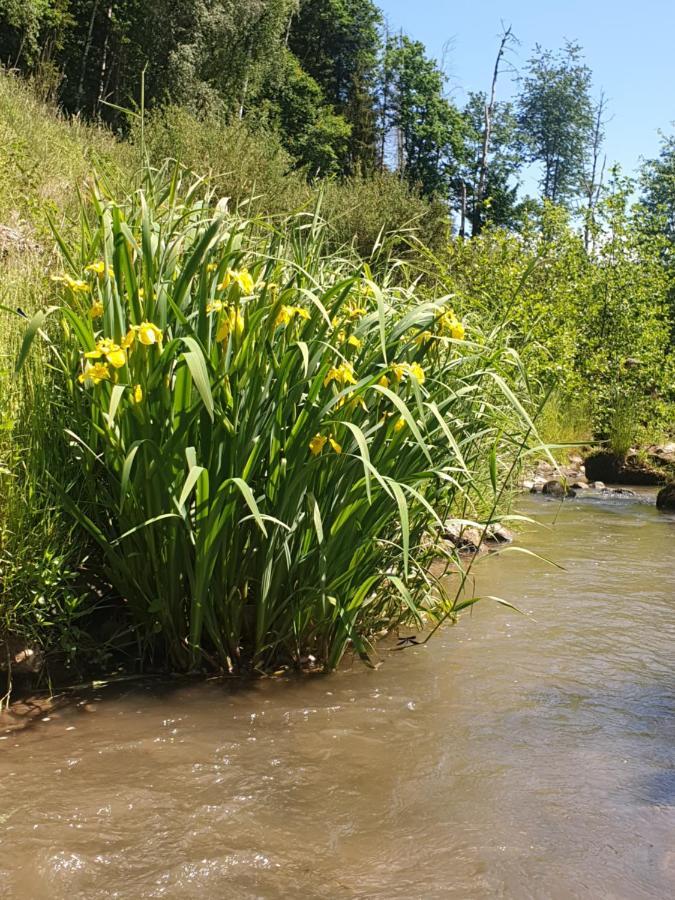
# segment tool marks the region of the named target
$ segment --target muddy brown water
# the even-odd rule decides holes
[[[47,715],[20,733],[0,732],[0,895],[4,898],[388,898],[667,898],[675,895],[675,522],[646,504],[571,501],[563,505],[528,498],[521,509],[550,527],[526,530],[519,543],[564,565],[564,572],[516,553],[480,562],[478,591],[507,597],[528,613],[527,617],[486,602],[426,646],[387,655],[378,671],[355,665],[332,676],[234,689],[217,684],[119,690]]]

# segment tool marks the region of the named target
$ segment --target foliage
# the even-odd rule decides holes
[[[283,145],[300,166],[305,167],[311,176],[338,174],[345,166],[351,134],[351,127],[343,117],[335,114],[332,107],[325,103],[323,93],[318,83],[304,71],[297,59],[289,50],[284,53],[284,63],[277,74],[267,82],[257,115],[272,126],[273,132],[279,135]]]
[[[557,54],[537,46],[534,56],[529,61],[518,100],[518,122],[526,160],[542,165],[541,188],[543,199],[560,204],[569,204],[582,189],[587,161],[593,136],[594,117],[591,96],[591,71],[582,61],[580,46],[568,42],[564,49]]]
[[[86,545],[73,543],[73,525],[65,521],[49,494],[46,478],[47,469],[66,471],[67,463],[64,443],[46,440],[46,433],[67,426],[61,397],[47,386],[49,377],[42,354],[35,354],[19,379],[14,372],[23,329],[16,315],[8,312],[20,303],[28,306],[37,293],[31,284],[40,262],[30,254],[20,265],[2,264],[3,288],[0,300],[0,497],[0,639],[10,633],[70,659],[78,646],[81,657],[85,655],[86,641],[81,640],[80,618],[93,606],[77,569],[86,561]]]
[[[289,46],[305,71],[322,89],[324,98],[350,126],[348,146],[342,157],[341,171],[346,174],[369,174],[374,168],[377,136],[376,131],[375,110],[382,14],[371,0],[301,0],[298,13],[294,18],[289,33]]]
[[[295,0],[223,0],[215,2],[201,1],[184,5],[191,10],[190,21],[169,58],[169,92],[172,100],[193,109],[223,106],[227,114],[242,117],[250,99],[257,96],[259,88],[280,63],[283,55],[282,40],[296,6]]]
[[[661,149],[658,157],[644,162],[640,183],[644,213],[647,227],[654,232],[662,234],[666,237],[670,244],[675,245],[675,136],[662,135]]]
[[[69,13],[69,0],[0,0],[0,58],[5,64],[15,67],[22,65],[35,68],[43,57],[62,47],[64,34],[74,23]]]
[[[398,170],[413,184],[418,184],[425,195],[449,197],[451,183],[457,172],[457,161],[464,152],[465,123],[460,113],[443,94],[444,77],[436,62],[426,56],[424,45],[403,35],[388,42],[384,64],[387,100],[384,116],[384,128],[395,134]]]
[[[322,254],[320,222],[309,215],[274,226],[235,217],[203,195],[201,182],[184,184],[178,169],[165,168],[145,178],[143,188],[116,202],[99,183],[93,197],[93,220],[84,208],[80,241],[63,243],[61,325],[50,343],[61,386],[70,397],[72,419],[68,434],[77,476],[52,471],[62,503],[99,546],[109,580],[126,603],[143,647],[181,669],[198,666],[237,669],[249,662],[264,670],[312,653],[330,668],[337,663],[349,641],[364,655],[370,638],[381,629],[454,615],[462,605],[426,567],[432,550],[425,538],[449,509],[494,514],[502,488],[532,427],[500,372],[518,372],[516,357],[478,329],[470,343],[444,296],[426,303],[416,299],[414,287],[377,285],[357,261]],[[27,330],[27,340],[44,326],[46,312],[38,312]]]
[[[651,240],[640,232],[629,204],[635,185],[615,172],[608,189],[595,211],[598,221],[595,229],[592,260],[587,279],[586,322],[579,348],[579,367],[588,384],[593,384],[596,434],[603,438],[616,434],[618,420],[634,423],[632,441],[636,440],[640,427],[653,429],[655,421],[667,414],[668,406],[675,398],[672,357],[669,353],[668,292],[669,278],[660,261],[661,240]]]
[[[210,171],[211,180],[234,207],[245,205],[247,214],[282,215],[302,209],[312,209],[320,195],[322,214],[327,223],[326,239],[333,250],[353,244],[361,255],[372,260],[373,250],[381,246],[383,236],[397,235],[396,253],[410,254],[409,241],[415,238],[437,249],[441,245],[448,227],[447,209],[442,204],[428,202],[404,181],[389,172],[377,173],[367,179],[357,175],[342,180],[330,179],[310,187],[301,173],[294,170],[293,162],[272,132],[261,128],[252,130],[243,122],[225,128],[216,116],[196,117],[180,107],[166,107],[146,117],[144,132],[145,145],[151,160],[158,165],[167,157],[177,158],[192,171]],[[131,134],[135,142],[140,143],[140,127]]]
[[[525,222],[520,236],[491,228],[470,242],[455,239],[450,245],[446,256],[438,260],[436,268],[447,290],[453,287],[464,302],[482,303],[486,316],[506,317],[514,346],[520,350],[535,391],[546,392],[555,384],[561,409],[571,404],[587,408],[596,438],[609,438],[616,417],[628,404],[634,413],[634,432],[641,428],[658,429],[660,422],[668,420],[673,399],[673,367],[669,352],[666,307],[668,280],[660,263],[658,246],[641,235],[627,206],[631,185],[618,178],[608,189],[595,214],[593,253],[586,253],[583,236],[569,227],[566,212],[550,205]]]

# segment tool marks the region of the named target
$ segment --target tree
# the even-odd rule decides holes
[[[335,113],[332,106],[326,103],[321,87],[301,66],[298,60],[290,50],[285,50],[283,63],[264,87],[261,96],[258,115],[260,120],[271,125],[278,134],[284,147],[311,176],[336,174],[340,171],[348,150],[351,133],[351,127],[344,117]]]
[[[297,15],[293,17],[288,35],[288,44],[303,68],[321,88],[325,99],[351,126],[347,155],[343,162],[343,172],[348,173],[359,172],[363,174],[372,171],[375,165],[377,140],[375,107],[376,101],[378,59],[381,43],[380,37],[381,13],[371,0],[301,0]]]
[[[537,45],[535,54],[529,61],[518,100],[518,123],[525,161],[542,165],[541,187],[542,199],[569,206],[581,191],[593,136],[594,120],[591,92],[591,70],[582,62],[581,49],[577,44],[568,43],[563,50],[555,54]]]
[[[513,227],[518,220],[520,207],[518,203],[518,177],[522,162],[522,156],[518,149],[516,120],[512,104],[505,102],[489,102],[484,93],[470,93],[463,114],[466,123],[465,160],[460,180],[466,191],[465,220],[471,223],[471,236],[478,236],[486,224],[509,227]],[[486,112],[489,108],[489,120],[488,157],[485,152]]]
[[[675,135],[662,135],[660,151],[658,157],[645,161],[642,167],[640,181],[643,215],[642,220],[643,226],[655,233],[662,232],[675,252]]]
[[[168,100],[182,103],[192,110],[219,109],[226,115],[244,115],[247,104],[274,67],[281,64],[284,38],[293,12],[297,7],[297,0],[199,0],[178,4],[173,0],[69,0],[72,19],[60,58],[65,76],[61,98],[67,110],[114,119],[119,115],[108,104],[131,107],[140,100],[141,73],[145,70],[146,104],[151,105]]]
[[[599,100],[594,111],[594,122],[590,158],[583,180],[583,193],[586,203],[584,233],[584,245],[587,252],[591,250],[591,240],[596,209],[599,203],[602,190],[606,161],[606,156],[602,156],[602,149],[604,141],[605,118],[607,103],[604,92],[601,92]]]
[[[670,339],[671,347],[675,346],[675,135],[661,135],[661,147],[658,157],[645,161],[640,174],[641,201],[637,221],[639,231],[650,240],[659,243],[661,262],[669,277]]]
[[[174,72],[170,87],[172,98],[189,106],[194,102],[193,97],[200,94],[209,102],[222,105],[227,113],[243,117],[250,99],[257,96],[258,90],[273,69],[282,64],[283,40],[296,7],[296,0],[198,0],[193,3],[193,22],[188,35],[185,31],[171,56],[171,68]]]
[[[382,128],[395,139],[396,168],[410,183],[417,184],[426,196],[449,198],[465,152],[464,143],[466,124],[462,115],[443,93],[445,78],[437,63],[426,56],[424,45],[404,35],[389,40],[385,51],[384,76],[387,86],[387,103]]]
[[[502,147],[504,143],[504,134],[513,131],[511,118],[510,107],[499,107],[496,98],[496,89],[503,58],[510,44],[517,41],[509,25],[502,35],[495,62],[489,98],[483,97],[484,118],[481,137],[479,157],[476,176],[473,180],[473,207],[471,217],[472,235],[476,236],[480,233],[487,208],[493,204],[492,193],[499,193],[503,197],[508,197],[513,192],[506,186],[511,173],[497,172],[497,166],[489,166],[489,159],[497,129],[501,126]],[[495,118],[500,112],[504,113],[502,122],[496,123]],[[487,194],[492,181],[492,192]],[[472,99],[475,107],[476,98],[475,94]],[[490,203],[485,204],[486,197]]]
[[[48,59],[54,51],[60,49],[65,31],[74,24],[69,12],[69,0],[0,0],[0,62],[8,67],[14,68],[19,67],[31,70],[41,61]]]

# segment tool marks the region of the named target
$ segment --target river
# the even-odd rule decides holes
[[[20,733],[0,730],[0,890],[3,898],[290,898],[504,898],[554,900],[572,898],[665,898],[675,896],[675,521],[645,503],[567,501],[562,504],[526,497],[520,511],[537,517],[544,527],[526,527],[518,543],[561,564],[562,570],[516,552],[482,560],[476,570],[478,592],[498,595],[517,604],[524,615],[485,601],[425,646],[382,653],[383,665],[374,671],[357,662],[334,675],[233,686],[211,683],[104,691],[44,716]]]

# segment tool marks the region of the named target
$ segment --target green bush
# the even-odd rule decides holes
[[[445,290],[456,292],[460,308],[467,304],[481,314],[484,322],[497,322],[507,329],[513,346],[520,352],[535,395],[543,396],[554,386],[560,410],[584,409],[594,437],[607,440],[619,421],[626,425],[625,410],[630,409],[633,437],[659,433],[666,424],[672,426],[672,404],[675,399],[672,355],[669,346],[667,307],[668,284],[657,245],[642,236],[627,206],[627,193],[619,182],[597,208],[593,245],[586,251],[582,235],[571,227],[565,212],[548,205],[517,234],[489,229],[472,241],[455,240],[435,260],[435,273]],[[560,434],[567,432],[567,423],[561,419]]]
[[[198,118],[183,108],[169,106],[147,115],[143,130],[143,140],[151,161],[160,165],[165,158],[175,159],[192,171],[209,173],[209,181],[222,195],[230,198],[232,208],[239,208],[247,215],[287,215],[302,209],[313,209],[320,194],[322,215],[329,225],[326,239],[335,250],[352,245],[363,258],[379,255],[384,237],[397,236],[396,251],[409,255],[409,242],[414,238],[437,250],[444,243],[448,230],[447,210],[441,203],[432,203],[422,198],[402,179],[391,173],[380,173],[368,178],[327,179],[310,184],[302,171],[298,171],[273,132],[260,128],[254,131],[242,123],[226,124],[215,115]],[[137,119],[131,137],[137,145],[141,144],[141,123]]]

